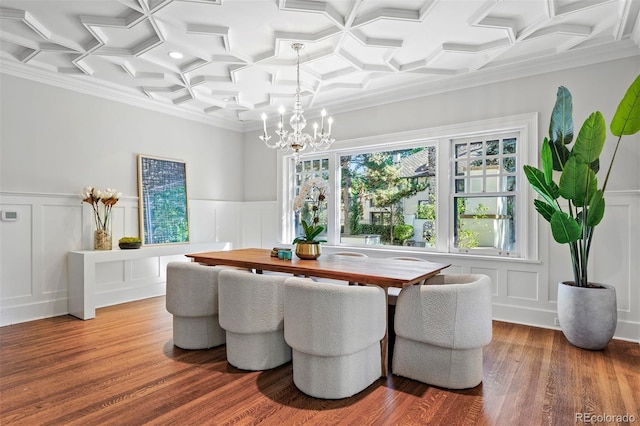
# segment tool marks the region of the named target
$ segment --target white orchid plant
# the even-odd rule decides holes
[[[311,218],[310,223],[303,219],[301,221],[303,227],[304,235],[294,238],[293,245],[300,242],[315,243],[326,242],[326,240],[316,239],[321,232],[326,228],[320,224],[320,216],[321,210],[325,205],[326,201],[326,197],[329,192],[329,188],[327,182],[323,179],[319,177],[315,177],[304,182],[300,189],[300,193],[294,198],[293,208],[295,212],[298,212],[308,205],[311,212]]]
[[[86,186],[79,195],[83,202],[85,202],[91,205],[94,213],[94,218],[97,230],[107,231],[111,215],[111,211],[113,207],[118,201],[122,194],[115,189],[110,188],[100,189],[89,186]]]

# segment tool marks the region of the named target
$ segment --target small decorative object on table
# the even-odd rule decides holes
[[[119,200],[121,193],[114,189],[109,188],[102,190],[89,186],[83,189],[79,196],[85,202],[91,205],[94,213],[94,217],[96,228],[94,234],[94,250],[112,250],[111,219],[111,212],[112,208]]]
[[[299,236],[294,239],[293,244],[296,244],[296,256],[302,259],[316,259],[321,255],[320,242],[327,242],[316,238],[325,229],[323,225],[319,225],[321,209],[324,206],[329,189],[326,181],[321,178],[313,178],[303,183],[301,187],[299,195],[294,199],[294,211],[298,212],[306,207],[311,211],[311,220],[309,224],[304,218],[301,222],[304,232],[304,236]]]
[[[284,250],[288,250],[290,251],[292,249],[281,247],[274,247],[271,252],[270,256],[273,257],[279,257],[279,251]]]
[[[278,258],[282,260],[291,260],[292,258],[292,253],[291,249],[285,248],[287,249],[280,249],[278,252]]]
[[[141,246],[141,239],[137,237],[122,237],[119,241],[119,248],[122,249],[139,249]]]

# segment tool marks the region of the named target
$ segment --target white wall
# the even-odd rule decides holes
[[[137,153],[186,161],[190,215],[190,238],[192,242],[228,241],[240,245],[244,171],[242,134],[60,88],[0,74],[1,93],[0,136],[0,210],[18,211],[19,221],[0,223],[0,325],[66,313],[68,275],[66,257],[67,251],[91,248],[93,227],[89,205],[83,205],[77,195],[84,186],[115,187],[124,195],[113,210],[113,241],[123,236],[138,236],[137,173]],[[106,285],[123,285],[113,281],[109,279]]]
[[[243,137],[241,133],[226,130],[144,109],[2,74],[1,79],[1,113],[0,190],[4,192],[75,194],[87,185],[118,188],[126,196],[138,197],[136,155],[141,154],[184,160],[187,164],[188,194],[190,198],[243,201]]]
[[[559,86],[564,85],[571,91],[574,105],[574,124],[576,132],[591,112],[601,110],[608,125],[620,100],[633,80],[640,72],[640,56],[486,85],[375,107],[333,115],[335,120],[333,128],[337,147],[345,141],[415,130],[433,128],[523,114],[538,113],[538,153],[540,143],[548,133],[549,120]],[[617,290],[619,320],[616,337],[640,341],[640,243],[640,134],[623,138],[607,190],[607,210],[603,223],[597,228],[590,262],[591,280],[613,284]],[[440,255],[428,255],[429,260],[452,262],[451,272],[479,272],[491,275],[494,287],[494,318],[555,329],[557,282],[571,278],[568,247],[554,242],[550,236],[548,224],[540,219],[530,203],[531,232],[540,236],[536,261],[523,261]],[[278,176],[275,172],[277,154],[263,147],[256,131],[245,133],[246,164],[261,165],[261,174],[253,173],[249,167],[245,171],[245,200],[279,199]],[[602,156],[602,164],[609,165],[616,139],[610,135]],[[373,256],[388,256],[393,254],[384,250],[367,253]]]

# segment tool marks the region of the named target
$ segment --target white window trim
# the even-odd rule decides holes
[[[490,131],[486,133],[480,133],[475,137],[452,138],[449,142],[450,149],[457,143],[468,141],[486,140],[495,136],[499,139],[504,139],[505,135],[517,135],[516,168],[516,176],[517,188],[515,192],[464,193],[456,193],[455,188],[455,165],[456,159],[453,150],[450,151],[449,162],[449,167],[451,171],[449,174],[448,191],[449,212],[453,212],[453,206],[455,198],[460,197],[467,197],[471,198],[489,196],[489,197],[500,196],[509,196],[516,195],[516,200],[521,201],[523,184],[526,184],[526,180],[522,182],[522,173],[518,170],[522,168],[520,161],[520,150],[525,148],[522,143],[523,130],[518,130],[501,133],[494,131]],[[509,252],[504,252],[496,248],[480,247],[471,249],[455,247],[454,234],[455,222],[452,221],[448,230],[449,253],[474,254],[488,256],[507,256],[519,258],[523,257],[521,248],[523,237],[526,228],[518,226],[520,221],[525,219],[526,213],[520,213],[519,209],[522,207],[526,208],[526,203],[518,202],[516,206],[517,227],[515,231],[518,244],[518,250]],[[503,156],[499,154],[495,157],[502,160]],[[483,173],[483,177],[487,176]]]
[[[518,213],[517,236],[519,243],[519,260],[538,260],[538,221],[532,218],[532,193],[522,170],[524,164],[538,165],[537,151],[538,113],[530,113],[517,115],[451,125],[337,141],[328,150],[301,154],[301,158],[307,159],[324,157],[329,158],[330,182],[332,195],[328,201],[328,245],[340,246],[337,224],[339,216],[339,206],[335,201],[340,189],[338,161],[340,155],[364,151],[399,149],[436,144],[439,169],[445,165],[449,168],[446,176],[441,169],[438,173],[436,196],[438,201],[437,214],[438,219],[437,242],[435,250],[420,249],[426,253],[436,255],[459,256],[469,257],[473,254],[459,253],[450,249],[449,232],[451,225],[450,207],[448,203],[452,170],[451,163],[451,140],[490,133],[520,132],[518,158]],[[278,176],[278,181],[282,223],[281,235],[283,243],[288,244],[293,240],[292,229],[292,201],[288,195],[292,193],[293,154],[281,153],[278,157],[278,169],[282,171]],[[404,251],[415,248],[395,246],[381,246],[382,251]]]

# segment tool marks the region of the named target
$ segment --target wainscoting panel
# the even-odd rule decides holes
[[[469,271],[473,274],[483,274],[489,276],[492,282],[492,295],[497,297],[498,293],[499,279],[498,280],[499,272],[497,269],[493,269],[480,267],[471,267]]]
[[[65,259],[69,251],[92,250],[93,224],[89,206],[83,206],[77,197],[69,195],[0,193],[0,210],[18,211],[19,220],[15,222],[0,222],[0,325],[4,325],[67,313],[69,273]],[[493,313],[494,319],[555,329],[557,286],[558,281],[572,279],[567,245],[558,245],[550,236],[547,223],[539,223],[538,259],[523,261],[515,259],[490,258],[405,251],[401,255],[422,257],[436,262],[452,263],[446,273],[486,273],[493,280]],[[616,337],[640,342],[640,191],[622,191],[606,194],[607,212],[601,225],[597,228],[590,261],[592,280],[611,283],[616,286],[619,310]],[[231,202],[207,200],[190,200],[190,243],[229,242],[236,248],[255,247],[271,248],[275,245],[291,243],[277,238],[281,215],[278,202]],[[126,293],[134,296],[150,289],[141,290],[146,284],[157,285],[155,292],[164,292],[164,271],[172,256],[162,256],[153,260],[127,260],[116,266],[105,267],[99,294],[105,303],[120,303],[119,294]],[[115,245],[121,236],[138,235],[138,206],[136,197],[122,198],[114,211],[113,234]],[[362,248],[369,256],[390,257],[399,254],[382,248]],[[328,245],[326,253],[333,249]]]
[[[163,273],[159,260],[159,258],[153,258],[137,259],[127,262],[128,268],[125,270],[124,279],[133,281],[146,279],[157,278],[161,277]]]
[[[616,288],[618,303],[618,311],[630,312],[632,263],[630,257],[632,249],[631,234],[627,231],[633,227],[631,220],[632,214],[631,207],[627,205],[612,205],[610,201],[606,207],[606,221],[597,227],[594,236],[590,262],[591,280],[612,285]],[[638,263],[639,259],[635,258],[634,263]],[[636,279],[635,287],[640,283]],[[636,221],[638,213],[636,209]]]
[[[121,261],[114,261],[110,262],[104,262],[96,264],[95,269],[95,276],[96,292],[108,290],[113,287],[115,283],[120,283],[124,281],[124,263]]]
[[[93,244],[94,219],[91,207],[82,203],[76,194],[0,193],[0,210],[18,212],[18,221],[0,221],[0,326],[68,313],[68,293],[69,274],[67,256],[70,251],[92,250]],[[188,261],[183,255],[105,263],[97,265],[97,306],[104,306],[129,300],[133,297],[147,297],[164,293],[164,269],[170,260]],[[240,243],[238,211],[241,204],[234,202],[208,201],[202,202],[195,201],[196,214],[190,219],[190,232],[191,242],[222,242],[221,236],[232,236],[234,240],[227,240],[233,246]],[[138,197],[122,197],[112,211],[112,230],[114,251],[118,251],[117,242],[123,236],[138,236]],[[223,221],[216,221],[216,217],[222,217]]]
[[[33,247],[31,243],[32,239],[32,206],[27,204],[0,203],[0,210],[16,212],[19,220],[12,222],[0,222],[0,272],[0,297],[2,301],[10,301],[17,304],[27,302],[34,294],[32,275],[32,253]],[[3,302],[2,307],[6,306]]]
[[[507,298],[512,299],[524,299],[538,301],[538,274],[535,272],[507,270]]]

